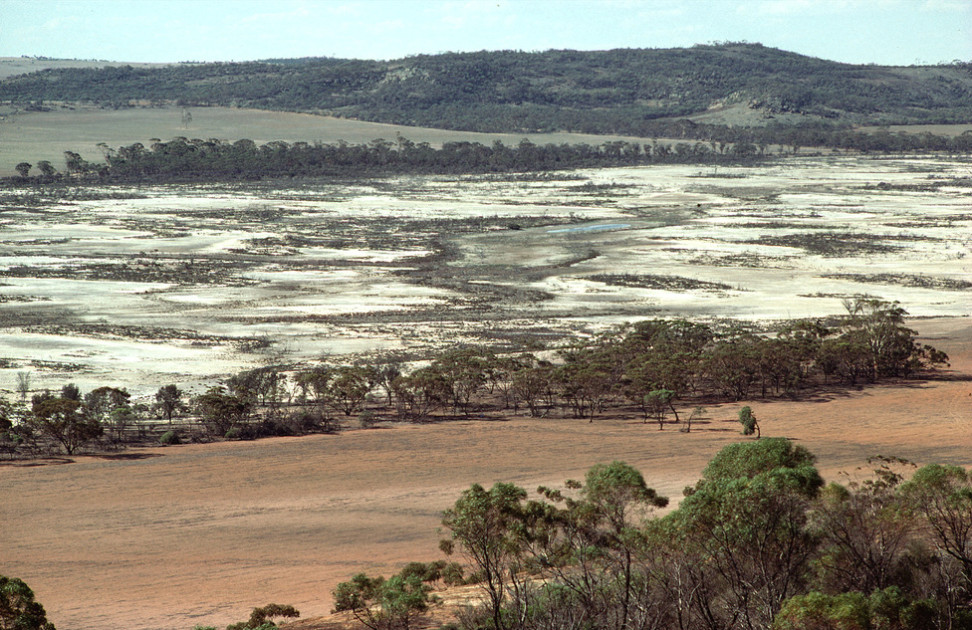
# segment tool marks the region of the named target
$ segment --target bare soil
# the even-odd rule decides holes
[[[325,436],[140,449],[117,454],[0,465],[0,572],[27,580],[58,627],[79,630],[121,627],[133,630],[187,630],[197,624],[221,626],[247,617],[250,608],[272,602],[294,604],[306,618],[327,614],[334,585],[360,571],[389,574],[409,560],[436,560],[439,516],[470,483],[516,482],[529,490],[581,476],[592,464],[619,459],[638,467],[657,490],[677,500],[683,487],[694,482],[707,461],[724,445],[743,439],[733,418],[740,404],[713,406],[690,434],[614,414],[587,421],[557,418],[454,421],[423,425],[392,425]],[[949,352],[953,368],[936,380],[898,382],[852,390],[834,390],[797,402],[750,401],[765,435],[790,437],[814,452],[825,479],[840,481],[845,473],[859,476],[868,455],[897,455],[922,464],[935,461],[972,466],[972,319],[954,318],[914,321],[924,340]]]

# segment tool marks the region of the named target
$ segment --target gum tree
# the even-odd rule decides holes
[[[45,608],[36,601],[33,591],[21,580],[0,575],[0,628],[15,630],[55,630],[55,626],[47,620]]]
[[[73,399],[60,397],[50,397],[38,401],[32,408],[32,415],[28,421],[34,430],[60,444],[69,456],[86,443],[102,434],[102,427],[97,421],[89,416],[81,402]]]
[[[444,512],[442,525],[450,531],[451,537],[440,542],[440,548],[447,554],[453,553],[456,545],[473,564],[482,577],[482,584],[486,594],[494,630],[504,630],[505,626],[502,614],[508,584],[514,579],[520,568],[524,546],[523,527],[524,520],[523,501],[526,497],[526,491],[510,483],[497,483],[488,491],[477,483],[464,491],[453,507]]]

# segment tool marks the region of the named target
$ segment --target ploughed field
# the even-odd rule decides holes
[[[361,571],[389,576],[409,561],[431,561],[442,557],[437,548],[439,516],[472,483],[515,482],[532,493],[540,483],[558,488],[566,478],[580,479],[594,463],[622,460],[642,470],[649,485],[677,501],[684,486],[694,483],[707,461],[723,446],[742,438],[734,418],[740,404],[712,406],[689,434],[606,413],[593,421],[564,418],[453,421],[421,425],[390,425],[329,435],[139,449],[98,456],[79,456],[43,465],[0,462],[0,523],[5,534],[0,552],[2,571],[26,580],[59,628],[90,630],[113,627],[135,630],[188,630],[198,624],[220,626],[246,618],[252,608],[272,602],[296,605],[304,618],[328,614],[333,587]],[[972,464],[972,327],[966,318],[914,321],[924,340],[950,353],[953,370],[932,381],[888,383],[859,390],[822,392],[804,401],[750,402],[765,435],[790,437],[813,452],[827,482],[861,476],[869,455],[896,455],[921,463]]]
[[[457,343],[485,344],[500,350],[555,343],[563,337],[649,317],[736,318],[761,321],[842,313],[842,300],[860,292],[900,302],[912,316],[969,316],[971,232],[969,163],[945,158],[873,159],[854,157],[807,157],[744,168],[668,166],[569,171],[539,175],[423,177],[233,185],[184,185],[4,190],[0,197],[0,387],[13,391],[17,372],[29,371],[35,389],[75,382],[84,390],[111,384],[144,396],[171,382],[196,393],[223,376],[271,362],[303,367],[321,359],[340,361],[377,351],[395,351],[411,361]]]

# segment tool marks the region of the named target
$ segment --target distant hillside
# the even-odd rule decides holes
[[[315,58],[240,63],[184,64],[156,68],[123,66],[92,69],[49,69],[0,81],[0,102],[38,105],[39,101],[87,101],[110,107],[175,101],[191,105],[220,105],[318,113],[388,123],[487,132],[566,131],[644,136],[658,135],[660,122],[689,118],[715,125],[730,124],[746,127],[773,125],[972,123],[972,63],[913,67],[858,66],[827,61],[753,44],[728,44],[664,50],[558,51],[531,53],[506,51],[415,56],[390,62]]]
[[[99,60],[57,59],[45,57],[22,56],[18,57],[0,57],[0,79],[50,69],[84,68],[82,69],[130,65],[140,67],[160,67],[173,64],[130,63]]]

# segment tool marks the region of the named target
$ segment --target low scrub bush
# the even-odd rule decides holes
[[[173,430],[169,430],[162,434],[159,439],[160,444],[167,445],[177,445],[182,443],[182,440],[177,431]]]

